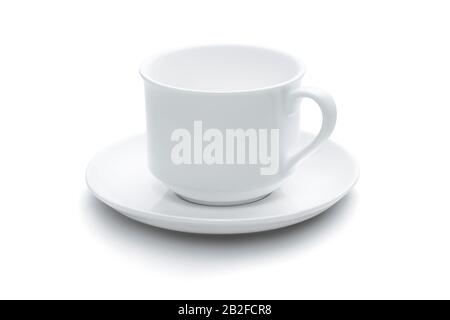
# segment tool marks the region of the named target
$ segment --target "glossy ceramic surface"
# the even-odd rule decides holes
[[[298,169],[280,188],[261,200],[243,205],[225,207],[200,205],[188,202],[180,198],[151,175],[146,166],[146,139],[144,134],[117,143],[96,155],[87,167],[86,180],[89,188],[98,199],[125,215],[138,221],[158,227],[172,230],[196,233],[222,234],[248,233],[275,229],[298,223],[319,214],[337,202],[349,192],[356,182],[359,174],[358,165],[347,151],[332,141],[326,141],[323,147],[300,164]],[[312,139],[312,135],[304,133],[301,140],[306,143]]]
[[[279,51],[258,47],[231,45],[218,45],[188,48],[167,53],[143,62],[140,72],[144,80],[146,107],[147,137],[147,165],[152,174],[173,191],[195,202],[220,205],[250,202],[266,195],[278,188],[293,171],[294,167],[303,159],[318,148],[332,133],[336,120],[336,106],[330,95],[319,89],[300,86],[305,69],[299,60]],[[275,132],[277,137],[270,146],[271,154],[266,159],[274,169],[270,174],[262,174],[260,169],[267,166],[261,158],[261,145],[267,146],[261,134],[257,138],[245,140],[242,154],[253,154],[258,163],[250,163],[249,156],[244,156],[241,164],[232,163],[240,156],[231,155],[232,164],[228,163],[229,151],[224,150],[225,144],[238,140],[234,138],[223,140],[221,136],[230,130],[242,130],[242,134],[253,130],[270,135]],[[321,109],[323,121],[321,129],[310,145],[300,149],[297,138],[299,134],[299,105],[302,98],[313,99]],[[175,146],[187,141],[188,145],[182,154],[190,153],[184,163],[177,163],[173,158]],[[206,149],[219,141],[219,150],[214,153],[215,162],[206,164],[204,160]],[[180,130],[189,136],[185,139],[176,134]],[[234,154],[241,150],[238,146],[230,148]],[[250,146],[250,140],[254,141],[258,148]],[[208,137],[208,132],[214,131],[216,135]],[[221,165],[217,160],[219,152]]]

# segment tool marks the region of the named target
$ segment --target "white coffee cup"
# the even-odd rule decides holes
[[[319,89],[299,86],[305,71],[303,63],[287,54],[273,50],[256,47],[232,45],[216,45],[189,48],[171,52],[146,61],[140,69],[145,85],[147,129],[148,163],[150,171],[169,188],[186,200],[207,205],[231,205],[247,203],[263,198],[279,187],[292,172],[296,164],[317,149],[330,135],[334,128],[336,120],[336,106],[331,96]],[[314,99],[322,111],[322,127],[316,137],[305,148],[300,148],[299,135],[299,115],[298,106],[302,97]]]

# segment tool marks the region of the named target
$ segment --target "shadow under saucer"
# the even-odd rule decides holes
[[[293,251],[298,252],[327,238],[340,230],[339,226],[345,223],[352,216],[358,197],[356,192],[352,191],[337,203],[319,215],[301,223],[275,230],[248,234],[222,235],[194,234],[167,230],[140,223],[124,216],[100,201],[86,191],[82,198],[82,206],[88,226],[92,227],[93,232],[97,232],[117,250],[140,250],[142,257],[153,264],[158,263],[170,268],[177,268],[177,264],[183,263],[184,268],[207,271],[226,268],[252,261],[262,261],[280,256]]]

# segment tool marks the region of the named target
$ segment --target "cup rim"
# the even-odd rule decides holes
[[[169,50],[153,55],[142,62],[139,71],[142,78],[150,83],[166,88],[183,92],[207,94],[228,94],[251,93],[269,90],[279,88],[285,86],[302,78],[306,71],[304,63],[298,58],[292,55],[276,49],[268,48],[270,47],[248,45],[234,44],[213,44],[209,45],[202,45],[183,47],[176,49]],[[284,81],[281,81],[272,85],[248,89],[226,90],[221,91],[211,90],[192,89],[168,84],[157,80],[151,77],[145,70],[158,59],[164,56],[177,52],[193,49],[201,49],[212,48],[214,47],[232,47],[250,49],[265,50],[290,59],[297,65],[298,71],[295,75]]]

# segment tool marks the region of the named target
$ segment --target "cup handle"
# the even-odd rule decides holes
[[[286,165],[288,170],[290,169],[299,163],[299,162],[312,153],[329,137],[334,129],[336,122],[337,111],[335,103],[331,95],[320,89],[309,87],[304,87],[297,89],[290,93],[288,98],[291,105],[297,100],[304,97],[314,100],[320,108],[322,115],[322,123],[320,131],[316,136],[306,147],[292,155],[288,160]]]

